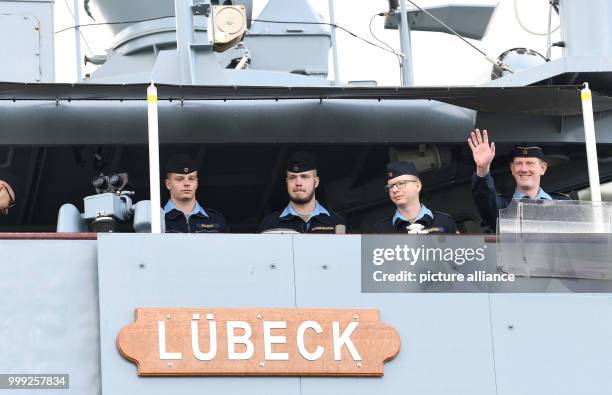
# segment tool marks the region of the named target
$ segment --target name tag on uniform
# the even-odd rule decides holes
[[[330,226],[316,226],[318,227],[314,227],[311,229],[314,233],[314,231],[334,231],[335,229],[334,227]]]
[[[204,229],[208,230],[213,229],[216,227],[216,224],[208,224],[200,223],[195,226],[199,229]]]
[[[431,227],[433,228],[428,228],[423,230],[422,233],[442,233],[444,232],[444,228],[440,227]]]

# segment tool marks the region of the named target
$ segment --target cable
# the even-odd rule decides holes
[[[390,53],[396,53],[383,47],[364,38],[363,38],[340,25],[323,22],[290,21],[265,20],[257,19],[246,19],[250,22],[274,23],[283,24],[322,25],[324,25],[337,28],[358,39],[368,44]],[[151,21],[169,18],[174,18],[174,15],[157,17],[145,19],[124,21],[82,24],[77,26],[72,26],[53,32],[56,34],[79,27],[99,26],[106,25],[113,25],[135,23]]]
[[[523,24],[521,19],[520,16],[518,8],[518,0],[514,0],[513,2],[514,6],[514,12],[516,20],[523,30],[533,35],[540,36],[548,36],[557,31],[560,27],[560,25],[555,28],[555,29],[551,31],[549,26],[548,31],[543,33],[537,32],[530,30],[527,26]],[[553,6],[551,2],[551,10]]]
[[[386,14],[384,13],[377,13],[372,16],[369,23],[369,27],[370,33],[375,40],[381,43],[391,50],[395,55],[397,59],[399,65],[400,77],[400,81],[402,80],[403,76],[403,68],[402,57],[406,55],[404,54],[400,54],[395,51],[391,46],[377,37],[374,33],[372,29],[372,23],[375,17],[378,16],[383,16]]]
[[[476,46],[468,41],[462,36],[449,26],[436,17],[426,10],[421,7],[411,0],[406,0],[422,12],[426,14],[448,30],[450,32],[481,54],[501,72],[506,71],[513,73],[508,67],[500,61],[492,58],[487,53],[480,49]]]
[[[145,19],[125,21],[111,22],[90,23],[86,24],[82,24],[65,28],[54,32],[54,34],[62,33],[62,32],[77,28],[93,26],[112,25],[126,24],[158,20],[163,19],[170,18],[174,18],[174,15],[168,15],[170,16],[165,16]]]
[[[552,18],[553,4],[554,3],[550,2],[548,17],[547,30],[548,30],[547,39],[547,48],[546,57],[547,61],[550,61],[552,48],[551,41],[552,32],[551,28],[552,24]]]
[[[79,30],[79,34],[82,38],[88,50],[90,55],[93,55],[93,53],[91,49],[83,32]],[[64,0],[64,2],[67,8],[73,19],[74,20],[75,19],[75,15],[71,9],[69,5],[67,0]],[[78,12],[78,9],[75,11]]]
[[[362,37],[339,25],[325,22],[310,22],[288,21],[277,21],[269,20],[253,19],[248,20],[254,22],[272,23],[285,24],[292,24],[315,25],[324,25],[337,28],[358,39],[368,44],[390,53],[396,54],[396,52],[388,49],[377,44]]]

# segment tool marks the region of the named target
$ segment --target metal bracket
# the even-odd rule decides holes
[[[211,16],[210,15],[211,9],[211,5],[208,3],[199,3],[192,6],[191,5],[191,10],[193,15],[203,15],[207,17]]]

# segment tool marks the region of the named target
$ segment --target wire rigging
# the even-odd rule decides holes
[[[552,30],[550,28],[550,21],[547,32],[536,32],[528,28],[523,22],[520,15],[518,4],[518,0],[514,0],[513,3],[515,17],[518,23],[522,29],[529,33],[533,35],[540,36],[548,36],[560,29],[560,25]],[[551,14],[550,19],[552,15],[552,10],[554,7],[553,3],[550,3],[550,8],[549,13]]]
[[[401,54],[396,52],[390,45],[377,37],[374,33],[372,28],[372,24],[374,20],[375,17],[379,16],[383,16],[386,14],[382,13],[378,13],[373,15],[370,19],[369,26],[370,33],[374,39],[384,45],[391,50],[396,57],[398,62],[400,74],[400,81],[402,80],[403,72],[403,68],[402,57],[406,55],[405,54]]]
[[[401,57],[406,55],[398,53],[386,43],[377,38],[373,33],[371,26],[372,21],[374,17],[381,14],[375,14],[370,21],[370,32],[376,41],[381,42],[384,46],[378,44],[360,36],[344,27],[337,24],[326,22],[300,21],[289,21],[256,19],[247,19],[251,22],[285,24],[316,25],[321,25],[336,28],[363,42],[394,55],[398,58],[400,65],[400,72],[404,72],[401,63]],[[486,58],[496,68],[503,72],[504,71],[513,72],[507,66],[498,60],[491,57],[485,52],[467,40],[453,29],[449,26],[411,0],[406,0],[420,11],[426,14],[449,31]],[[159,17],[135,20],[81,24],[77,26],[72,26],[56,31],[55,34],[76,28],[94,26],[127,24],[159,20],[170,18],[174,18],[173,14]]]
[[[366,39],[339,25],[326,22],[309,22],[287,21],[279,21],[256,19],[251,19],[252,22],[275,23],[282,24],[292,24],[315,25],[325,25],[331,27],[337,28],[354,37],[368,44],[390,53],[395,54],[397,53],[391,49],[390,50],[371,41]]]
[[[548,33],[546,37],[547,39],[547,46],[546,59],[550,61],[552,50],[552,35],[553,31],[551,30],[552,24],[552,16],[553,6],[552,1],[550,4],[548,16],[548,20],[547,27]]]
[[[93,53],[83,32],[79,30],[79,34],[83,40],[87,48],[90,55],[93,55]],[[67,8],[73,19],[74,20],[75,19],[75,15],[69,5],[67,0],[64,0],[64,2]],[[78,12],[78,10],[75,11]]]
[[[461,40],[467,44],[485,57],[496,68],[502,72],[505,71],[512,72],[508,67],[498,60],[491,57],[485,52],[470,42],[462,36],[449,26],[436,17],[432,14],[418,5],[412,0],[406,0],[419,10],[429,16]]]
[[[289,21],[268,20],[258,19],[249,19],[250,22],[272,23],[281,24],[290,24],[313,25],[323,25],[337,28],[354,37],[368,44],[390,53],[398,54],[394,51],[386,48],[362,37],[342,26],[326,22]],[[170,18],[174,18],[174,15],[168,15],[159,17],[135,20],[110,22],[106,22],[82,24],[76,26],[72,26],[56,31],[55,34],[61,33],[72,29],[84,27],[110,25],[115,25],[135,23],[159,20]]]
[[[54,32],[54,34],[62,33],[62,32],[77,28],[94,26],[113,25],[127,24],[134,23],[150,21],[165,19],[170,18],[174,18],[174,15],[170,15],[168,16],[164,16],[144,19],[134,20],[122,21],[112,22],[108,22],[90,23],[77,25],[68,27]]]

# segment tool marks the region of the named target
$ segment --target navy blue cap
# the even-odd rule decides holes
[[[170,173],[185,174],[189,174],[197,170],[190,156],[186,154],[176,154],[169,158],[166,164],[165,171],[166,174]]]
[[[398,177],[402,175],[411,175],[419,177],[418,172],[416,167],[413,163],[409,162],[401,161],[392,161],[387,164],[386,171],[387,171],[386,178],[389,180]]]
[[[543,160],[544,158],[543,150],[540,147],[523,143],[512,148],[511,157],[512,160],[517,157],[533,157],[538,158]]]
[[[287,171],[295,173],[299,173],[311,170],[316,170],[317,168],[315,160],[313,156],[309,152],[305,151],[298,151],[291,156],[287,163],[286,168]]]

